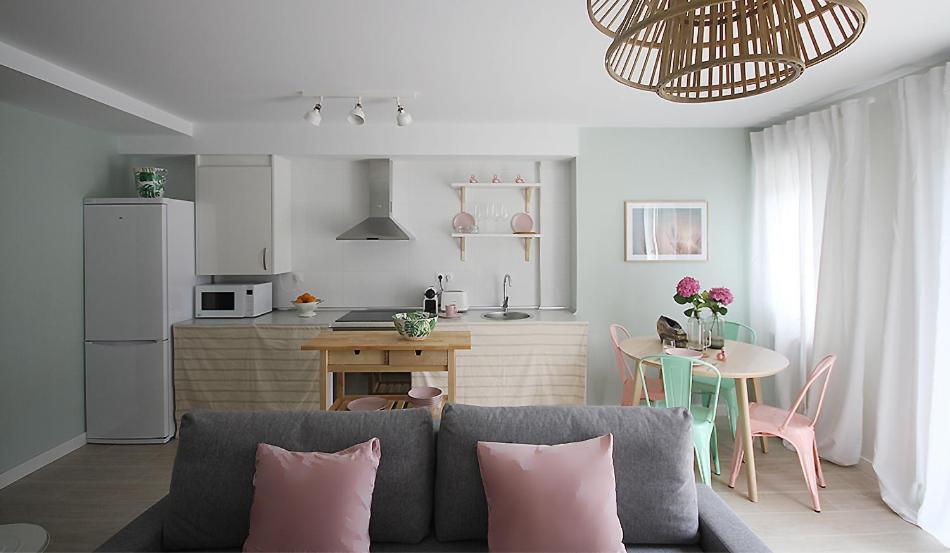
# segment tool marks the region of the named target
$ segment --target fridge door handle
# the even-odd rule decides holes
[[[267,247],[264,247],[262,255],[262,260],[263,268],[266,272],[267,268],[267,258],[266,260],[267,252]]]

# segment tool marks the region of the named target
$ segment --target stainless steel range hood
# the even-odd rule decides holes
[[[384,160],[368,160],[369,210],[369,216],[345,232],[337,236],[336,240],[412,240],[413,236],[392,217],[392,193],[393,189],[392,174],[392,160]]]

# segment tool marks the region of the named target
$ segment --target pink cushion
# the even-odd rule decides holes
[[[592,440],[551,446],[484,442],[477,442],[477,454],[489,512],[488,539],[490,551],[605,552],[626,551],[622,543],[623,534],[617,511],[615,480],[612,456],[613,436],[609,434]]]
[[[380,443],[377,437],[368,441],[351,447],[337,453],[293,452],[268,444],[258,444],[256,455],[255,490],[250,516],[250,529],[243,551],[369,551],[370,544],[369,529],[371,502],[380,456]]]

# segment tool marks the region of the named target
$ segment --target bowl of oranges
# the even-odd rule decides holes
[[[292,302],[297,311],[298,317],[311,317],[315,316],[315,309],[322,301],[321,299],[317,298],[308,292],[306,292],[298,296],[293,302]]]

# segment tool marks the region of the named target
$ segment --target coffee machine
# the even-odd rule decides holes
[[[426,312],[430,313],[434,315],[438,315],[439,307],[439,298],[437,290],[433,287],[428,287],[424,293],[422,309]]]

